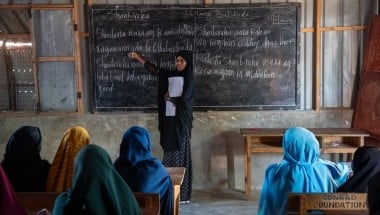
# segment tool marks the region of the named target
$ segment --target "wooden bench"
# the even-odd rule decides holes
[[[364,215],[368,214],[367,201],[367,193],[345,193],[341,192],[341,193],[288,193],[287,212],[288,215],[300,215],[315,214],[354,215]]]
[[[179,215],[180,194],[180,190],[181,184],[182,184],[186,169],[185,167],[166,167],[167,170],[172,180],[173,185],[174,199],[173,207],[174,215]]]
[[[159,215],[160,213],[160,197],[158,193],[134,193],[134,195],[142,210],[142,214],[145,215]]]
[[[27,214],[35,214],[40,210],[44,208],[46,208],[51,214],[56,199],[57,197],[60,193],[56,192],[16,192],[16,195],[22,207],[26,210]]]
[[[55,192],[16,192],[16,195],[20,203],[24,208],[28,215],[34,215],[40,210],[44,208],[48,209],[51,214],[56,198],[61,193]],[[141,208],[144,215],[160,215],[160,201],[158,193],[134,193],[135,197]]]

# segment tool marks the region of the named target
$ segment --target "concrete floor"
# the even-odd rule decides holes
[[[216,215],[229,215],[233,214],[240,215],[256,215],[257,213],[258,202],[259,192],[253,191],[253,201],[247,201],[243,192],[226,189],[219,189],[215,190],[209,189],[211,190],[193,190],[192,195],[191,204],[180,204],[180,215],[207,215],[211,214]]]

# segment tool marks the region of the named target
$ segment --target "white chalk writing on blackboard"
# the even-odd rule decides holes
[[[294,18],[288,17],[286,17],[282,15],[279,13],[273,13],[268,16],[268,20],[272,22],[272,24],[276,25],[280,25],[293,23],[295,22]]]
[[[116,9],[112,15],[110,16],[115,16],[113,17],[117,20],[123,21],[124,20],[146,20],[150,18],[150,14],[142,11],[134,11],[126,10],[128,11],[122,10],[117,10],[117,7]]]
[[[191,50],[194,54],[194,70],[196,81],[195,106],[213,106],[272,107],[296,107],[298,102],[297,77],[297,60],[298,54],[297,38],[299,30],[299,3],[283,3],[281,4],[252,4],[227,7],[213,5],[212,7],[195,5],[173,6],[108,6],[96,5],[91,9],[90,24],[93,34],[91,34],[92,52],[92,63],[95,73],[97,90],[95,97],[97,106],[106,108],[107,106],[128,107],[149,106],[156,105],[156,87],[157,77],[147,75],[143,66],[128,59],[127,53],[131,51],[138,51],[160,68],[174,69],[174,55],[180,50]],[[145,95],[144,100],[140,101],[141,95]],[[243,87],[245,94],[239,94]],[[218,90],[218,94],[212,93]]]

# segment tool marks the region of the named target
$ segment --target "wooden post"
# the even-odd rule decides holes
[[[315,51],[314,68],[315,75],[314,88],[315,101],[314,102],[314,108],[318,113],[320,110],[320,78],[320,59],[321,47],[320,49],[321,41],[321,32],[320,28],[321,14],[321,0],[317,0],[316,3],[315,20],[314,24],[315,30],[315,42],[314,47]]]
[[[77,91],[77,111],[82,114],[84,113],[84,105],[82,91],[83,93],[82,76],[82,69],[81,65],[82,65],[80,48],[81,42],[80,44],[79,15],[79,10],[78,3],[80,1],[74,1],[74,7],[72,11],[73,16],[74,32],[74,44],[75,44],[74,48],[75,65],[75,69],[77,76],[77,81],[76,85]]]

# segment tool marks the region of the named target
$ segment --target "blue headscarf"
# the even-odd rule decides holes
[[[268,167],[265,174],[265,178],[261,194],[258,212],[258,215],[285,215],[287,204],[287,194],[293,192],[335,192],[337,188],[346,181],[349,171],[348,166],[342,163],[336,163],[329,161],[320,159],[319,144],[314,134],[305,128],[297,127],[287,128],[284,134],[282,144],[284,151],[283,161],[277,164],[273,164]]]
[[[141,127],[133,126],[124,133],[120,147],[120,157],[115,161],[114,166],[130,187],[133,192],[160,193],[161,215],[169,215],[173,214],[173,188],[171,179],[166,169],[163,165],[160,160],[152,156],[150,138],[148,131]]]

